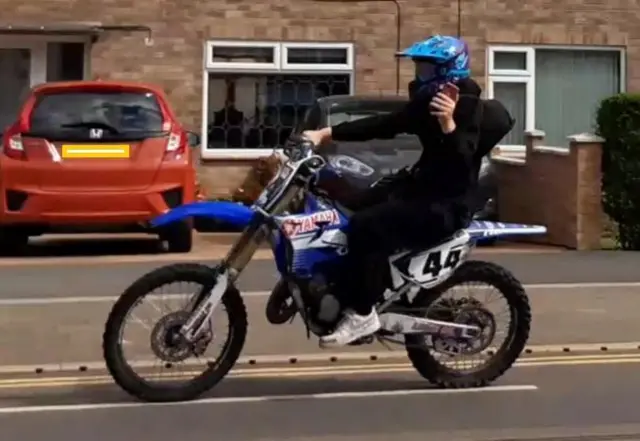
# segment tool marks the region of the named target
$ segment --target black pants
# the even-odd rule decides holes
[[[345,301],[359,314],[367,315],[385,288],[380,282],[388,275],[388,266],[384,262],[391,254],[402,249],[415,248],[428,245],[454,233],[457,229],[465,227],[466,222],[465,215],[461,216],[460,209],[453,204],[437,203],[418,197],[407,199],[388,199],[386,190],[373,187],[363,196],[360,205],[367,205],[357,210],[350,220],[347,236],[349,251],[346,257],[346,266],[342,273],[346,276],[343,283]]]

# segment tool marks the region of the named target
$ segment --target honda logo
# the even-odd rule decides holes
[[[91,139],[101,139],[103,135],[103,130],[101,129],[90,129],[89,135]]]

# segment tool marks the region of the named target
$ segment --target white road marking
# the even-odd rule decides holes
[[[29,306],[48,305],[82,303],[114,303],[118,298],[118,296],[76,296],[72,297],[39,297],[17,298],[6,298],[0,299],[0,306]],[[242,293],[242,297],[267,297],[272,291],[248,291]],[[168,294],[156,296],[166,299],[180,299],[194,294]]]
[[[0,299],[0,306],[12,306],[49,305],[73,303],[106,303],[115,302],[119,296],[115,295],[113,296],[84,296],[62,297],[34,297],[4,298]],[[564,289],[568,290],[586,288],[640,288],[640,282],[597,282],[589,283],[562,283],[540,284],[525,284],[523,285],[526,290],[560,290]],[[243,297],[266,297],[272,292],[265,290],[258,290],[256,291],[247,291],[241,292]],[[181,298],[189,294],[168,294],[161,297],[169,299]]]
[[[264,396],[238,397],[209,398],[184,402],[162,403],[152,403],[130,402],[59,405],[12,407],[0,407],[0,414],[44,413],[49,412],[98,410],[121,409],[149,407],[170,407],[204,405],[222,404],[258,403],[281,401],[293,401],[310,400],[394,397],[424,395],[454,395],[475,393],[534,391],[539,389],[534,385],[506,385],[502,386],[490,386],[482,388],[456,389],[415,389],[384,391],[352,392],[321,393],[315,394],[270,395]]]

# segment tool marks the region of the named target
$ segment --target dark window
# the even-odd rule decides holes
[[[320,107],[318,105],[314,105],[308,110],[302,125],[302,130],[315,130],[320,127],[322,114]]]
[[[274,47],[253,47],[219,46],[212,46],[212,62],[235,63],[274,63]]]
[[[317,98],[329,95],[342,95],[350,93],[350,75],[254,75],[232,74],[209,74],[208,148],[281,148],[296,126],[302,122],[307,110]]]
[[[0,131],[6,130],[7,126],[14,122],[19,112],[21,105],[30,92],[30,84],[31,54],[28,49],[0,48],[0,87],[2,91],[0,93]]]
[[[118,134],[161,132],[163,123],[163,117],[154,93],[121,92],[90,92],[64,91],[64,92],[45,94],[38,98],[31,116],[31,131],[36,133],[81,135],[93,128],[104,129],[105,137],[111,137],[116,138]]]
[[[344,48],[287,48],[287,62],[290,64],[341,64],[348,65],[348,50]]]
[[[85,43],[47,43],[47,82],[60,81],[65,81],[82,80],[84,77]]]
[[[305,114],[302,120],[298,121],[298,124],[291,133],[298,135],[307,130],[315,130],[320,128],[322,116],[322,112],[318,104],[314,104],[306,110]]]

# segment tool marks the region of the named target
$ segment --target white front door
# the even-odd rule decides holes
[[[31,87],[46,80],[46,42],[13,42],[9,41],[3,42],[0,38],[0,133],[5,130],[8,125],[15,121],[18,112]]]

